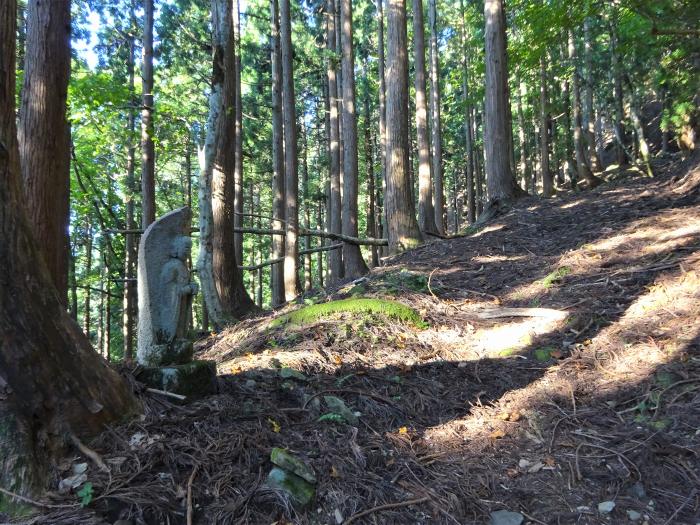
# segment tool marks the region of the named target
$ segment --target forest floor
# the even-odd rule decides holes
[[[580,524],[619,523],[694,524],[700,520],[700,164],[669,160],[655,165],[658,177],[652,180],[628,173],[591,191],[562,194],[549,201],[528,197],[483,228],[462,237],[437,241],[389,260],[365,279],[334,290],[330,297],[389,297],[417,309],[428,325],[420,328],[373,315],[327,317],[300,327],[269,325],[283,311],[253,319],[200,342],[200,357],[218,361],[221,394],[180,407],[159,396],[144,396],[147,409],[144,419],[107,431],[90,445],[109,466],[109,474],[77,455],[75,461],[89,463],[88,478],[93,488],[85,508],[78,508],[75,495],[54,498],[54,503],[74,505],[48,510],[31,523],[170,523],[215,523],[449,523],[464,524],[507,523]],[[266,486],[272,447],[284,447],[314,469],[317,479],[315,500],[305,509],[295,508],[284,492]],[[328,407],[326,395],[341,399],[345,405]],[[509,522],[499,509],[514,512]]]

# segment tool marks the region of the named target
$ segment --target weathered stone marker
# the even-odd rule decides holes
[[[195,397],[217,392],[216,367],[214,362],[192,360],[193,351],[192,342],[187,338],[188,320],[193,297],[198,291],[198,285],[191,280],[187,260],[191,247],[189,235],[191,212],[187,206],[168,213],[150,225],[141,237],[138,256],[138,296],[139,308],[137,361],[144,367],[138,374],[138,379],[155,388]]]

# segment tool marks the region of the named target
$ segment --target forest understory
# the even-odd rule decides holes
[[[306,303],[353,297],[391,298],[417,309],[426,323],[419,328],[378,315],[335,315],[297,326],[274,324],[274,320],[298,305],[246,321],[199,342],[198,356],[218,362],[221,394],[182,406],[131,381],[147,405],[144,418],[110,429],[89,444],[96,457],[76,456],[64,465],[66,478],[75,466],[86,462],[90,489],[79,506],[74,495],[52,494],[39,515],[16,522],[37,524],[276,523],[498,523],[491,513],[504,509],[521,515],[524,523],[614,523],[695,524],[700,512],[700,161],[655,160],[656,179],[648,179],[628,171],[587,193],[562,193],[551,201],[528,197],[504,215],[460,237],[436,241],[391,259],[362,279],[324,294],[306,294]],[[294,505],[285,493],[266,485],[272,448],[284,447],[316,471],[315,499],[306,509]]]

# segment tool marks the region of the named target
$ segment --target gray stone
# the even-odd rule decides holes
[[[642,516],[641,513],[638,512],[634,510],[627,510],[626,513],[629,520],[635,522],[641,520]]]
[[[274,467],[270,472],[267,479],[267,483],[270,487],[282,490],[289,495],[296,505],[303,507],[307,506],[313,499],[315,495],[315,488],[309,482],[294,474],[286,471],[278,467]]]
[[[521,525],[524,520],[524,516],[519,513],[506,510],[501,510],[490,513],[491,525]]]
[[[192,344],[186,339],[187,325],[193,296],[198,292],[198,285],[191,281],[187,261],[191,246],[189,235],[191,212],[187,206],[166,214],[148,227],[140,239],[138,259],[138,297],[139,307],[137,360],[141,365],[149,367],[188,363],[192,357]]]
[[[641,482],[636,482],[628,488],[627,493],[631,496],[639,500],[646,499],[647,495],[644,487]]]
[[[607,514],[611,513],[614,509],[616,505],[615,502],[610,500],[611,501],[604,501],[598,504],[598,509],[599,513],[603,514]]]
[[[157,367],[143,367],[136,372],[136,379],[154,388],[186,396],[191,399],[218,393],[218,384],[215,361],[196,360],[185,364]]]
[[[281,448],[276,447],[273,448],[270,456],[272,463],[283,469],[289,471],[302,478],[308,482],[314,484],[316,483],[316,478],[315,473],[312,468],[302,461],[286,450]]]

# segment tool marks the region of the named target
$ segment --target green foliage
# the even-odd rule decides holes
[[[426,324],[416,310],[396,301],[372,298],[354,298],[334,301],[303,307],[278,318],[271,323],[271,327],[277,327],[285,325],[304,325],[316,322],[326,317],[338,314],[349,314],[356,315],[379,314],[400,322],[412,325],[419,328],[426,328]]]
[[[558,268],[543,278],[540,282],[545,288],[549,288],[553,285],[558,283],[566,276],[570,274],[572,270],[566,266]]]
[[[86,507],[92,502],[94,493],[93,488],[93,484],[90,482],[86,482],[83,486],[77,493],[77,495],[80,499],[80,507]]]
[[[345,421],[344,417],[340,414],[332,412],[328,413],[326,413],[320,416],[317,420],[319,422],[327,421],[337,423],[341,423]]]

